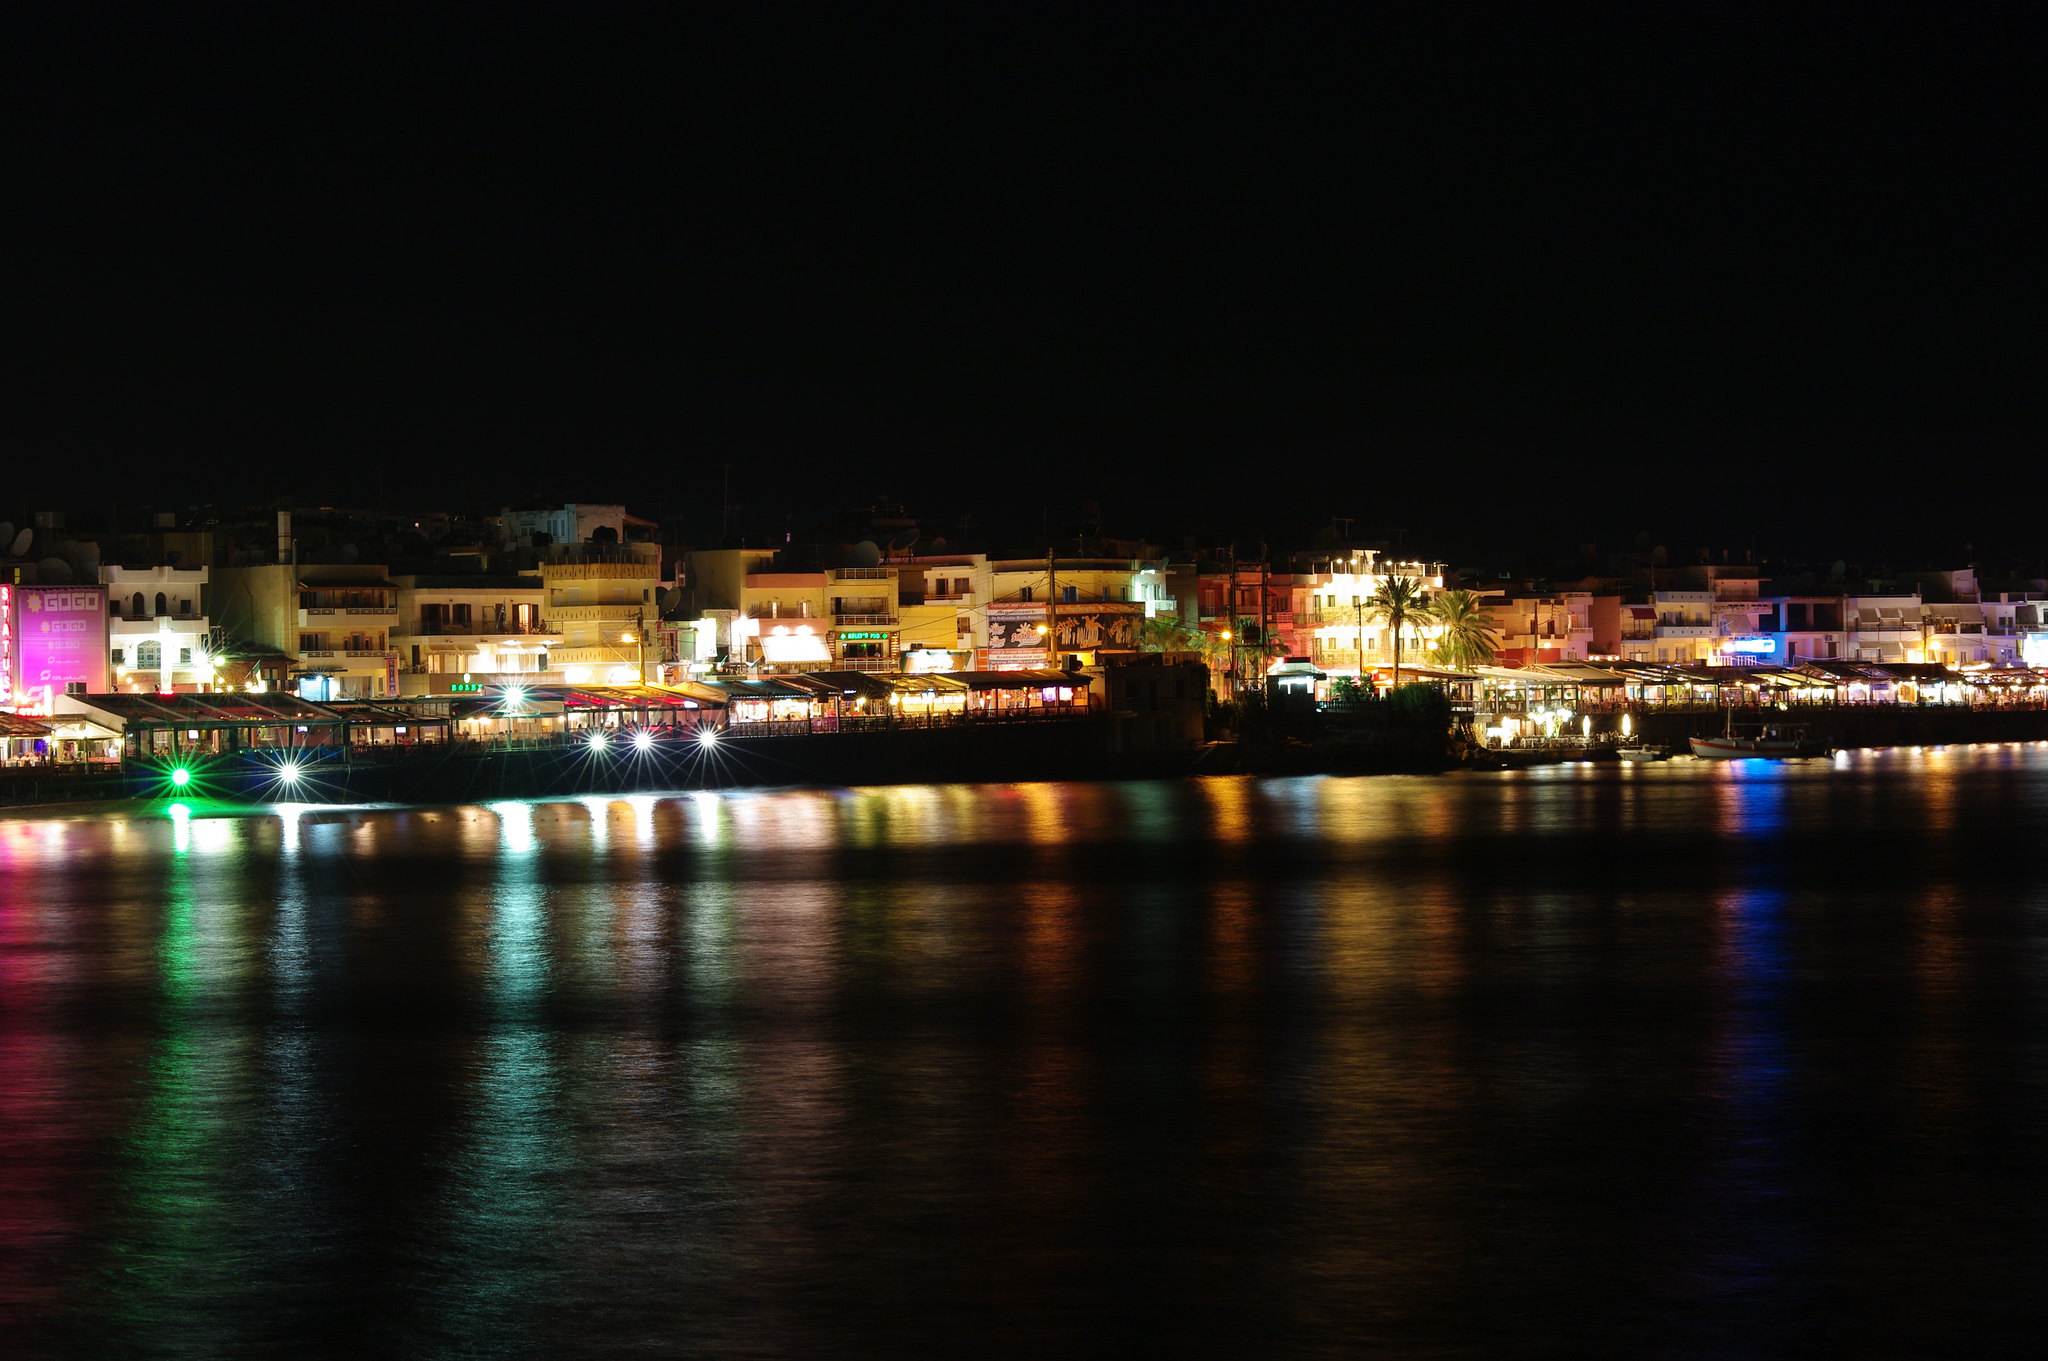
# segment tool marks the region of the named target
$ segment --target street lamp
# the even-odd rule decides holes
[[[643,636],[629,632],[620,634],[620,642],[630,644],[636,644],[636,676],[638,683],[645,685],[646,681],[644,653],[645,649]]]

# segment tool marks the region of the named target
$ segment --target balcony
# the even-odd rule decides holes
[[[352,626],[395,626],[398,620],[396,607],[374,606],[309,606],[298,609],[298,623],[300,627],[333,627],[345,624]]]
[[[551,620],[535,623],[515,624],[462,620],[415,620],[398,631],[411,636],[425,637],[527,638],[536,640],[560,636],[551,626]]]
[[[829,574],[831,579],[836,581],[857,580],[886,580],[892,578],[895,574],[891,569],[875,567],[873,568],[852,568],[834,569]]]
[[[208,619],[203,616],[186,616],[132,617],[118,616],[110,618],[110,633],[114,636],[153,636],[161,634],[204,636],[210,632]]]
[[[619,603],[617,604],[561,605],[552,606],[549,620],[551,624],[596,622],[640,623],[645,606],[635,603]]]
[[[899,618],[893,613],[845,613],[835,612],[832,616],[835,626],[878,625],[895,625]]]

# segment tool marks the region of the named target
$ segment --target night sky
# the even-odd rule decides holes
[[[1597,22],[1255,9],[1222,23],[1188,5],[1125,9],[659,6],[509,16],[490,6],[303,14],[66,6],[9,18],[9,320],[18,339],[1,434],[9,503],[232,498],[490,505],[524,494],[680,508],[693,534],[714,530],[721,462],[754,533],[892,495],[919,511],[1013,529],[1072,520],[1092,500],[1111,531],[1298,538],[1334,514],[1452,556],[1647,534],[1675,546],[1763,541],[1837,556],[2001,543],[2037,554],[2043,371],[2038,46],[2017,20],[1837,13],[1832,24],[1680,6]]]

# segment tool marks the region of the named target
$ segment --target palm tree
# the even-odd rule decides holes
[[[1389,625],[1393,638],[1393,688],[1399,688],[1402,638],[1402,630],[1409,621],[1427,617],[1429,610],[1420,580],[1399,576],[1383,577],[1374,592],[1363,605],[1363,616],[1376,622],[1383,621]],[[1361,637],[1361,675],[1363,671],[1363,641]]]
[[[1142,650],[1150,652],[1200,652],[1204,650],[1203,636],[1199,630],[1188,625],[1175,616],[1161,615],[1142,620],[1139,631],[1139,643]]]
[[[1470,590],[1452,590],[1441,593],[1428,607],[1428,615],[1442,629],[1432,658],[1442,664],[1466,671],[1491,662],[1498,646],[1497,620],[1484,608],[1484,600]]]

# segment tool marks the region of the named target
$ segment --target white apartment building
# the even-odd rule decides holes
[[[1357,677],[1394,664],[1394,643],[1389,623],[1371,618],[1370,601],[1387,578],[1400,577],[1419,582],[1424,600],[1432,599],[1444,589],[1444,569],[1441,563],[1383,561],[1373,550],[1361,550],[1351,555],[1312,564],[1309,583],[1295,590],[1297,622],[1305,616],[1313,616],[1311,659],[1327,675]],[[1422,662],[1435,639],[1424,619],[1409,620],[1401,630],[1401,657],[1404,662]]]
[[[210,653],[212,625],[202,605],[210,570],[206,567],[134,567],[105,565],[100,577],[108,592],[110,671],[116,689],[165,692],[210,690],[215,680],[215,667]]]

